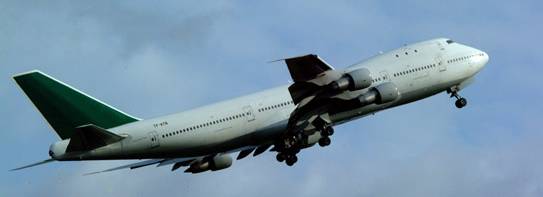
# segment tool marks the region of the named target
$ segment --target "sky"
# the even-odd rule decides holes
[[[377,1],[322,0],[304,1],[245,1],[227,0],[205,1],[133,1],[38,1],[0,0],[0,119],[2,125],[0,150],[3,160],[0,164],[0,196],[151,196],[164,195],[187,196],[278,196],[282,195],[325,196],[543,196],[542,115],[543,90],[540,79],[543,61],[540,57],[543,13],[543,2],[534,0],[499,1]],[[81,174],[130,163],[125,161],[58,162],[14,172],[7,170],[46,159],[49,145],[59,139],[11,78],[16,73],[38,69],[130,114],[145,119],[173,113],[289,83],[290,77],[284,63],[268,61],[314,52],[337,68],[343,68],[373,55],[411,43],[439,37],[447,37],[489,53],[490,61],[473,84],[460,93],[468,99],[468,106],[460,110],[454,107],[454,100],[444,93],[338,126],[331,145],[325,148],[316,147],[303,150],[295,166],[289,167],[276,161],[273,152],[237,161],[228,169],[211,173],[187,174],[164,167],[150,167],[85,176]]]

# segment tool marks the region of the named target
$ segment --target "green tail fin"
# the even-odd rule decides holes
[[[16,82],[29,98],[61,138],[64,139],[70,138],[74,132],[76,127],[91,124],[107,129],[139,120],[138,118],[133,117],[102,102],[82,92],[41,72],[36,70],[20,74],[13,77]]]

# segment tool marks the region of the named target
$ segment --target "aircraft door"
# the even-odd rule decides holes
[[[243,107],[243,111],[248,122],[250,122],[254,120],[255,120],[255,115],[251,106],[249,105]]]
[[[148,133],[148,138],[149,148],[155,148],[160,146],[159,137],[158,133],[155,131],[153,131]]]
[[[391,80],[389,75],[387,71],[385,70],[384,70],[380,72],[380,75],[383,80],[386,81],[390,82]]]
[[[440,53],[439,55],[437,55],[435,59],[436,65],[438,68],[439,72],[443,72],[447,70],[447,66],[443,60],[442,56],[441,55]]]

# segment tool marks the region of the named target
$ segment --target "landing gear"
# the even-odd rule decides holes
[[[318,141],[319,146],[324,147],[329,146],[331,144],[331,140],[329,136],[333,135],[334,133],[334,129],[330,126],[326,126],[321,129],[321,134],[322,138]]]
[[[448,91],[451,95],[451,97],[455,97],[457,99],[455,103],[455,106],[460,109],[461,108],[465,107],[467,104],[467,99],[466,99],[462,97],[458,94],[458,88],[454,87],[452,89],[451,87]]]
[[[331,141],[329,137],[322,137],[318,142],[319,146],[323,147],[327,146],[331,144]]]
[[[297,162],[298,158],[297,158],[296,154],[298,151],[293,152],[287,151],[285,152],[279,152],[276,157],[277,161],[281,162],[285,161],[285,162],[288,166],[292,166],[293,165]]]
[[[321,135],[326,136],[330,136],[334,134],[334,130],[331,126],[327,126],[326,128],[325,126],[323,130],[322,128]]]
[[[277,161],[282,162],[286,160],[286,155],[283,153],[279,152],[276,156]]]
[[[296,163],[298,159],[296,155],[288,155],[285,161],[288,166],[291,166],[295,164]]]
[[[277,152],[276,160],[280,162],[285,162],[288,166],[292,166],[296,163],[298,159],[296,155],[301,149],[306,147],[309,145],[313,145],[314,141],[311,142],[311,144],[308,144],[308,135],[302,131],[298,132],[294,132],[286,133],[280,140],[276,141],[275,147]],[[330,136],[334,134],[334,130],[331,125],[321,119],[319,119],[314,122],[315,132],[320,132],[320,138],[318,142],[321,147],[329,146],[331,143]],[[309,135],[315,134],[314,132]],[[319,133],[316,133],[318,137]]]
[[[275,144],[276,149],[277,147],[277,152],[278,152],[276,156],[277,161],[281,162],[285,162],[288,166],[292,166],[296,163],[298,159],[296,155],[300,150],[300,144],[299,144],[302,139],[303,135],[296,135],[292,136],[283,138],[283,140]]]

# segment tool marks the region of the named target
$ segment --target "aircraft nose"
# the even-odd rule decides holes
[[[489,59],[489,57],[487,53],[482,51],[481,50],[482,57],[480,61],[481,61],[482,66],[484,66],[488,63]]]
[[[489,57],[487,53],[483,51],[479,50],[477,50],[477,54],[474,59],[474,64],[477,71],[478,71],[485,67],[489,60]]]

